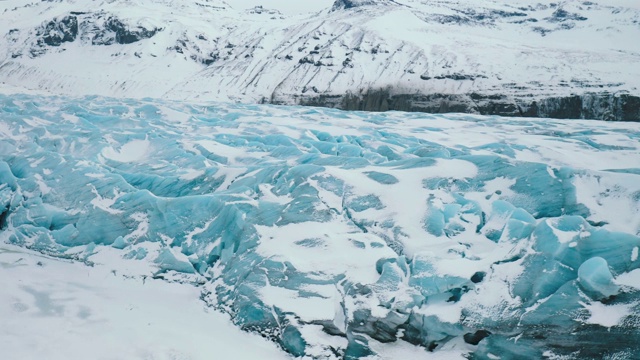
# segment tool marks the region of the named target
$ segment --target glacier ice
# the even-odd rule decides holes
[[[638,353],[640,341],[640,290],[628,279],[640,269],[640,125],[581,121],[560,121],[454,115],[346,113],[328,109],[218,104],[190,104],[164,101],[0,95],[0,240],[53,255],[91,263],[103,261],[113,251],[122,261],[148,264],[148,275],[197,284],[205,302],[231,314],[236,325],[272,339],[294,356],[354,359],[381,355],[388,343],[417,345],[428,351],[453,352],[473,358],[612,357]],[[599,315],[611,309],[622,310],[614,324]]]
[[[610,271],[607,261],[600,257],[593,257],[581,264],[578,270],[578,278],[580,284],[586,293],[597,299],[606,299],[618,294],[619,290],[619,286],[615,284],[614,279]]]

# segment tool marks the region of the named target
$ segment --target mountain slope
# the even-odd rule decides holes
[[[0,78],[5,84],[69,95],[95,94],[124,97],[152,97],[187,100],[193,99],[288,104],[308,104],[366,110],[400,109],[435,112],[456,111],[492,114],[637,120],[640,116],[640,70],[636,65],[640,60],[640,13],[639,6],[625,0],[603,2],[499,1],[339,0],[319,12],[291,14],[260,6],[248,8],[214,0],[196,2],[158,1],[100,1],[20,2],[12,0],[3,2],[0,55]]]

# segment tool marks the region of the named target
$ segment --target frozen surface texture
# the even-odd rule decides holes
[[[92,264],[117,264],[117,272],[136,277],[150,276],[198,285],[203,301],[229,313],[237,325],[272,339],[293,355],[321,359],[417,358],[429,350],[447,360],[461,357],[538,359],[544,356],[587,359],[622,358],[638,353],[640,341],[640,285],[637,280],[640,263],[640,124],[451,115],[350,113],[314,108],[182,103],[88,97],[78,99],[16,95],[0,97],[0,237],[2,242]]]

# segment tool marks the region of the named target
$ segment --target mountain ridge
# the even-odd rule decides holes
[[[633,64],[640,62],[640,46],[632,40],[640,35],[640,8],[626,1],[619,0],[606,4],[572,1],[561,2],[520,0],[507,4],[497,1],[370,1],[337,0],[318,12],[291,14],[263,5],[235,8],[225,1],[192,2],[154,1],[33,2],[25,5],[15,0],[6,0],[2,14],[0,62],[0,80],[7,85],[65,95],[100,95],[122,97],[312,105],[374,111],[393,110],[437,112],[457,111],[491,115],[640,120],[640,72]]]

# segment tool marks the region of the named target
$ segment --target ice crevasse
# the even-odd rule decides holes
[[[640,125],[601,122],[516,119],[455,114],[353,113],[314,108],[185,103],[88,97],[78,99],[0,94],[0,240],[86,263],[147,264],[135,276],[151,275],[201,286],[204,301],[231,314],[236,325],[274,340],[294,356],[314,358],[374,358],[389,344],[416,345],[430,351],[476,358],[622,358],[637,355],[640,338]]]

